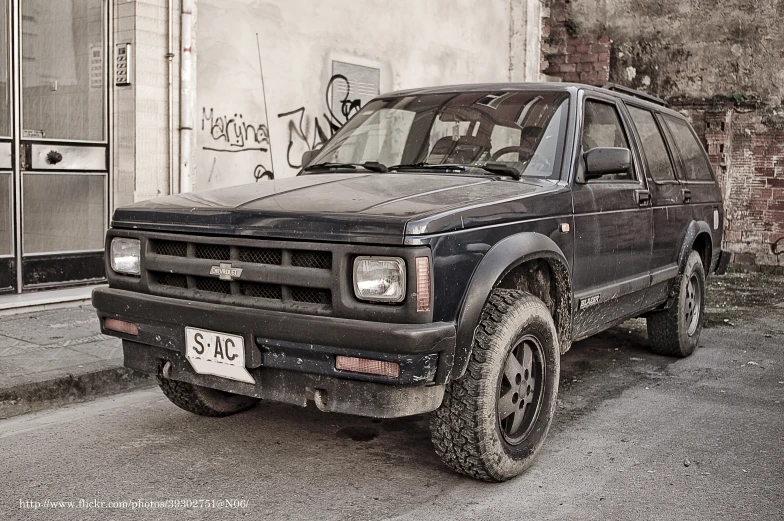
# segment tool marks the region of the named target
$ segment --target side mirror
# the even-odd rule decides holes
[[[584,153],[585,165],[586,165],[585,180],[595,179],[610,174],[628,174],[631,168],[631,155],[630,150],[626,148],[610,147],[596,147]]]
[[[320,151],[320,149],[312,149],[314,150],[309,150],[303,153],[302,158],[302,168],[307,167]]]

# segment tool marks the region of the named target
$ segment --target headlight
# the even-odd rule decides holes
[[[354,289],[356,297],[360,300],[386,302],[400,302],[404,300],[406,289],[406,271],[405,262],[402,258],[372,257],[363,256],[355,258],[354,265]]]
[[[140,275],[140,241],[136,239],[123,238],[117,237],[112,239],[111,246],[111,266],[114,271],[120,273],[134,275]]]

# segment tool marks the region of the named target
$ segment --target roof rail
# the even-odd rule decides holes
[[[613,83],[605,83],[602,88],[613,91],[622,93],[648,101],[664,106],[668,106],[667,102],[660,98],[628,87]]]

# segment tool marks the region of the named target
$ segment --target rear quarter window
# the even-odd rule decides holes
[[[713,181],[710,165],[708,161],[703,148],[690,126],[686,121],[666,115],[663,118],[673,137],[680,153],[685,181]]]

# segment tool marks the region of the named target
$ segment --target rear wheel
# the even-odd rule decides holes
[[[655,353],[669,356],[686,357],[692,354],[697,346],[703,323],[706,280],[704,268],[699,253],[692,251],[690,255],[679,284],[679,291],[675,303],[668,309],[649,314],[647,318],[647,329],[651,350]]]
[[[230,393],[193,384],[164,378],[159,375],[158,382],[163,392],[170,401],[182,409],[198,415],[212,417],[224,417],[252,408],[258,403],[260,399],[242,395]]]
[[[503,481],[520,474],[532,464],[545,439],[555,411],[560,367],[560,359],[556,329],[546,305],[537,298],[521,291],[496,289],[490,296],[475,334],[471,358],[465,376],[449,384],[441,407],[432,414],[431,435],[436,451],[447,466],[460,473],[486,481]]]

